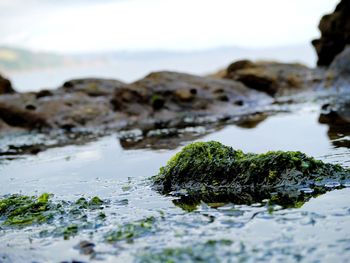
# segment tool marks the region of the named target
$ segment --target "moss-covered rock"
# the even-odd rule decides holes
[[[325,192],[330,189],[328,182],[337,182],[340,186],[342,181],[350,178],[350,171],[338,165],[324,163],[299,152],[272,151],[262,154],[244,153],[240,150],[235,150],[231,147],[225,146],[218,142],[212,141],[208,142],[198,142],[190,144],[168,161],[167,165],[161,168],[159,174],[153,177],[155,189],[164,194],[170,194],[182,196],[186,196],[192,205],[199,201],[210,202],[232,202],[242,204],[250,204],[256,202],[260,202],[265,199],[269,199],[274,203],[287,207],[300,205],[311,197]]]

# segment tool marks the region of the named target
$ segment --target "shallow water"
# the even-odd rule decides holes
[[[170,150],[154,150],[155,147],[127,150],[122,147],[115,134],[81,146],[72,146],[50,149],[35,156],[31,156],[6,163],[0,167],[0,195],[15,193],[29,194],[54,193],[56,200],[74,200],[82,196],[89,197],[97,195],[111,203],[104,209],[107,216],[106,223],[95,229],[82,230],[76,237],[65,240],[61,237],[39,237],[38,232],[49,227],[45,225],[29,227],[21,230],[0,230],[0,262],[55,262],[76,260],[87,261],[93,260],[88,256],[80,254],[74,247],[82,240],[88,240],[95,243],[95,258],[109,262],[151,262],[156,259],[150,257],[165,248],[182,248],[188,250],[182,258],[177,257],[179,262],[189,261],[228,262],[254,262],[258,261],[269,262],[349,262],[350,254],[350,207],[349,200],[350,188],[335,190],[309,201],[300,208],[291,209],[271,208],[264,204],[258,204],[250,206],[239,206],[232,204],[201,204],[194,212],[187,212],[178,207],[172,202],[175,198],[162,196],[151,189],[147,178],[156,174],[159,168],[188,141],[183,141],[178,148]],[[350,167],[350,148],[336,146],[332,140],[349,140],[348,134],[340,134],[331,140],[327,136],[328,126],[319,124],[318,120],[319,108],[307,107],[292,113],[286,113],[272,116],[251,129],[230,125],[197,140],[204,141],[215,140],[245,151],[261,153],[270,150],[299,150],[324,161]],[[103,243],[103,236],[118,225],[149,217],[154,216],[156,221],[151,231],[130,243],[122,241],[114,244]],[[204,244],[209,240],[232,240],[230,244],[218,244],[213,247]]]

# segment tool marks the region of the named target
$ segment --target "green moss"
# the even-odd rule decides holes
[[[185,198],[187,197],[173,200],[173,203],[178,207],[179,207],[184,210],[188,212],[192,212],[196,210],[198,207],[200,203],[200,198],[199,200],[195,199],[194,200],[189,198]],[[184,200],[185,199],[187,200]]]
[[[70,237],[75,236],[78,232],[78,225],[74,224],[68,226],[63,229],[63,236],[65,240],[69,239]]]
[[[78,207],[78,208],[83,209],[97,209],[101,208],[101,207],[104,203],[105,202],[98,197],[96,196],[92,198],[89,201],[83,197],[79,198],[75,203]]]
[[[199,203],[201,199],[206,202],[222,202],[223,200],[238,203],[248,204],[272,198],[272,194],[276,196],[273,200],[278,204],[289,207],[307,201],[312,195],[303,194],[300,190],[305,187],[316,189],[313,195],[325,192],[325,187],[318,189],[316,182],[322,183],[331,180],[341,181],[350,178],[350,171],[338,165],[327,164],[298,152],[271,151],[264,154],[257,154],[247,153],[225,146],[218,142],[211,141],[209,142],[198,142],[190,144],[168,161],[167,165],[161,168],[159,174],[152,178],[155,189],[165,194],[171,193],[181,196],[184,191],[192,198],[191,203]],[[182,203],[183,208],[188,206]]]
[[[112,231],[108,232],[105,236],[105,241],[109,242],[110,243],[114,243],[120,241],[134,242],[133,241],[134,239],[150,233],[152,232],[153,226],[155,222],[155,218],[153,217],[148,217],[148,218],[119,226],[117,230]]]
[[[239,158],[243,153],[240,151],[234,151],[231,147],[227,147],[217,142],[212,141],[210,142],[199,142],[193,143],[183,148],[183,150],[170,159],[165,167],[161,167],[159,175],[154,178],[156,182],[169,183],[164,187],[169,188],[171,187],[170,183],[174,181],[181,182],[186,182],[192,179],[198,182],[203,182],[209,180],[213,181],[216,180],[220,180],[220,177],[228,172],[229,167],[231,167],[235,159]]]
[[[154,110],[158,110],[162,108],[163,108],[164,104],[165,104],[165,100],[163,96],[157,94],[153,94],[151,98],[150,102]]]
[[[50,198],[52,194],[45,193],[37,197],[33,196],[16,195],[18,194],[6,196],[0,199],[0,225],[7,228],[18,227],[24,227],[30,225],[34,225],[48,223],[56,227],[51,231],[42,231],[40,235],[43,236],[62,236],[66,239],[77,234],[80,229],[95,228],[100,225],[106,217],[106,215],[100,211],[96,217],[95,209],[103,209],[103,205],[105,202],[98,197],[92,197],[89,201],[84,198],[80,198],[74,202],[59,201],[53,202]],[[90,219],[90,211],[93,215],[93,220]]]
[[[98,197],[96,196],[92,198],[89,202],[89,206],[92,207],[99,207],[104,204],[103,200],[102,200]]]
[[[3,225],[14,226],[23,226],[35,224],[39,224],[47,222],[52,219],[54,214],[53,212],[54,206],[49,199],[51,195],[46,193],[45,193],[38,197],[31,196],[13,195],[7,197],[0,200],[0,217],[3,221]]]

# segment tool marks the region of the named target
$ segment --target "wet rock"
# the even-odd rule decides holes
[[[319,118],[319,122],[328,125],[329,127],[327,134],[330,140],[335,147],[344,147],[349,148],[350,146],[350,96],[343,96],[341,97],[337,97],[333,102],[322,105],[321,112]]]
[[[116,112],[124,112],[130,115],[140,116],[144,116],[152,114],[157,110],[156,116],[165,116],[170,119],[176,117],[179,112],[206,113],[210,112],[213,114],[225,111],[229,111],[236,107],[233,101],[242,101],[248,104],[252,102],[261,103],[270,99],[263,94],[249,89],[237,81],[217,79],[206,77],[201,77],[188,74],[172,72],[156,72],[150,74],[144,78],[116,91],[112,103]],[[225,100],[218,97],[217,90],[221,90],[221,96],[225,96]],[[226,103],[225,107],[220,103]]]
[[[53,92],[49,90],[43,89],[45,90],[42,90],[36,93],[36,97],[37,99],[45,97],[53,96]]]
[[[31,111],[32,110],[25,110],[12,105],[8,105],[0,102],[0,119],[1,119],[6,123],[11,126],[28,128],[33,129],[47,128],[50,127],[45,118],[41,115]]]
[[[146,136],[144,142],[155,141],[148,138],[149,131],[175,128],[180,129],[197,126],[216,127],[233,120],[239,121],[241,117],[260,112],[265,112],[275,100],[265,93],[249,88],[241,82],[231,79],[222,79],[210,77],[202,77],[188,74],[164,71],[152,73],[142,79],[130,84],[126,84],[116,80],[100,79],[81,79],[68,81],[57,89],[34,92],[7,94],[0,96],[0,133],[10,133],[18,129],[30,131],[39,129],[59,144],[66,145],[70,142],[78,143],[86,138],[90,139],[114,131],[138,129]],[[309,69],[299,66],[274,63],[255,63],[244,61],[231,65],[230,72],[235,74],[243,70],[262,69],[277,76],[274,80],[282,85],[299,86],[299,78],[303,78],[302,83],[307,82]],[[278,86],[276,94],[284,94],[286,90]],[[1,151],[5,156],[8,152],[13,156],[14,151],[6,149]],[[40,143],[39,149],[47,149],[46,143]],[[125,141],[125,145],[134,145],[134,142]],[[296,81],[288,75],[298,76]],[[276,110],[280,105],[273,105]],[[85,136],[88,131],[92,136]]]
[[[323,105],[319,119],[320,124],[321,123],[325,123],[333,125],[350,125],[350,102],[349,97],[341,98],[338,97],[334,102],[330,104],[328,103]]]
[[[76,79],[68,81],[64,83],[62,89],[63,89],[67,92],[81,92],[93,97],[96,96],[103,96],[110,95],[114,93],[116,89],[120,88],[125,86],[126,84],[117,80],[109,79],[86,78],[84,79]]]
[[[44,128],[49,128],[54,129],[59,128],[66,129],[66,127],[76,128],[91,127],[102,127],[108,123],[112,123],[116,117],[109,102],[111,95],[99,96],[91,96],[80,91],[72,92],[65,91],[61,88],[43,93],[17,93],[0,97],[0,118],[10,126],[21,127],[30,130]]]
[[[12,86],[10,81],[9,80],[5,78],[0,75],[0,95],[5,94],[10,94],[15,92],[15,91]]]
[[[311,76],[315,75],[315,72],[311,69],[299,64],[289,64],[273,62],[254,62],[247,60],[243,60],[232,63],[227,69],[224,78],[235,80],[241,82],[249,88],[264,92],[272,96],[279,95],[287,95],[293,93],[314,86],[309,84],[312,82]]]
[[[342,75],[342,77],[349,77],[350,75],[350,45],[344,49],[344,51],[337,55],[331,64],[329,68],[330,71],[333,71],[333,74],[340,75]]]
[[[84,240],[85,241],[81,241],[77,246],[74,247],[79,250],[81,254],[86,255],[90,255],[95,253],[94,246],[95,248],[95,244],[91,242]]]
[[[180,90],[176,90],[175,93],[176,97],[181,101],[186,102],[193,100],[197,92],[197,90],[195,89],[187,90],[189,89],[178,89]]]
[[[350,2],[347,0],[341,0],[332,14],[328,14],[322,17],[319,24],[319,29],[321,32],[321,37],[312,41],[318,55],[318,60],[317,64],[320,66],[329,66],[332,62],[336,55],[342,52],[347,44],[350,44]]]
[[[287,207],[296,207],[308,200],[313,195],[304,193],[303,189],[308,189],[308,193],[316,195],[329,190],[325,185],[330,181],[336,181],[340,183],[345,180],[350,178],[350,171],[338,165],[327,164],[307,156],[300,152],[284,152],[280,151],[261,154],[244,153],[216,142],[199,142],[190,144],[168,161],[167,165],[161,168],[159,174],[153,177],[155,189],[164,194],[170,194],[184,196],[198,201],[202,200],[206,202],[224,202],[228,201],[239,204],[250,204],[268,199],[272,202]]]

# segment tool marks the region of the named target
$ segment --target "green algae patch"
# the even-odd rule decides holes
[[[152,178],[154,188],[164,194],[170,194],[186,198],[182,200],[190,200],[190,204],[177,200],[179,206],[192,208],[201,201],[208,203],[223,202],[231,202],[239,204],[249,204],[269,199],[272,203],[288,207],[294,207],[299,206],[312,197],[322,194],[334,188],[327,187],[327,182],[338,182],[338,185],[350,178],[350,171],[338,165],[324,163],[300,152],[271,151],[263,154],[244,153],[240,150],[235,150],[218,142],[212,141],[208,142],[195,142],[185,147],[168,161],[167,165],[161,168],[158,175]]]
[[[98,197],[94,197],[89,200],[84,198],[80,198],[76,201],[51,201],[52,194],[45,193],[39,196],[28,196],[16,194],[6,196],[0,199],[0,228],[21,228],[32,225],[50,224],[50,227],[41,231],[39,235],[41,237],[54,236],[61,236],[65,239],[68,239],[73,236],[77,235],[80,230],[87,229],[95,229],[102,225],[106,218],[106,214],[101,211],[103,209],[106,202]]]
[[[79,208],[84,209],[100,209],[101,207],[104,203],[105,202],[98,197],[96,196],[88,200],[83,197],[79,198],[75,203]]]
[[[15,195],[11,195],[7,197],[0,200],[0,220],[3,220],[2,225],[9,226],[25,226],[29,225],[45,223],[51,220],[54,216],[55,205],[50,201],[50,194],[45,193],[38,197],[30,196]]]
[[[115,243],[121,241],[132,242],[137,238],[150,234],[154,231],[154,225],[155,221],[156,221],[154,217],[147,217],[147,218],[137,221],[125,224],[120,226],[115,230],[108,232],[104,237],[105,241],[109,243]]]
[[[140,263],[144,263],[165,262],[169,263],[182,262],[209,262],[216,263],[222,262],[222,254],[226,254],[225,249],[230,249],[230,246],[234,243],[230,240],[210,240],[204,243],[195,244],[191,246],[178,247],[170,248],[164,248],[158,251],[146,252],[140,252],[134,261]]]

